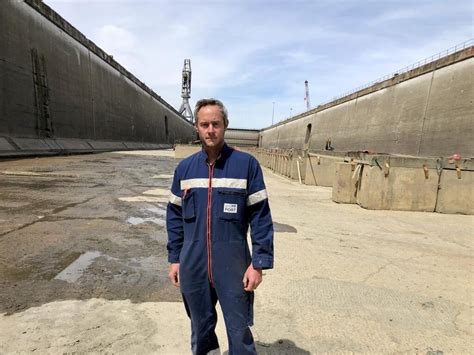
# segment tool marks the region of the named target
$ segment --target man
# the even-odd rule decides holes
[[[174,285],[180,288],[187,313],[191,320],[192,335],[191,346],[194,355],[206,354],[219,347],[215,331],[217,316],[215,307],[218,300],[221,306],[226,326],[230,355],[256,354],[254,340],[249,328],[253,323],[253,292],[262,281],[262,270],[273,268],[273,226],[261,168],[255,158],[248,154],[232,149],[224,143],[224,134],[228,124],[228,113],[221,101],[213,99],[204,99],[197,102],[194,114],[196,130],[202,143],[203,150],[181,161],[175,171],[167,213],[169,277]],[[249,224],[251,228],[252,252],[250,256],[247,239]]]

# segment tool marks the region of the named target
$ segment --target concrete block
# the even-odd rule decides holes
[[[444,169],[441,174],[438,194],[438,198],[436,206],[436,212],[447,213],[474,214],[474,171],[460,171],[460,174],[455,170],[450,170]]]
[[[176,145],[175,148],[175,157],[176,159],[180,159],[185,158],[201,150],[203,146],[199,145]]]
[[[95,141],[89,140],[87,144],[91,145],[94,150],[126,150],[126,146],[121,142],[115,141]]]
[[[8,142],[6,138],[2,137],[0,137],[0,151],[14,151],[16,150],[14,146],[13,146]]]
[[[335,178],[336,164],[344,161],[343,157],[316,155],[310,154],[306,160],[305,176],[304,180],[306,185],[312,185],[332,187],[334,183]]]
[[[48,151],[53,149],[42,139],[36,138],[23,138],[11,137],[11,140],[23,151]]]
[[[336,165],[334,185],[332,191],[332,201],[339,203],[348,203],[355,204],[357,201],[357,192],[358,182],[360,181],[359,176],[360,178],[362,172],[363,166],[362,164],[356,165],[349,163],[337,163]]]
[[[436,204],[439,177],[436,169],[427,169],[426,176],[423,168],[414,168],[392,167],[386,170],[384,164],[382,169],[377,166],[372,166],[366,165],[363,169],[360,189],[357,194],[357,203],[361,206],[368,209],[398,210],[419,211],[434,211]]]
[[[56,142],[58,145],[62,150],[71,151],[91,151],[92,147],[85,140],[71,139],[56,139]]]
[[[55,151],[61,151],[62,149],[54,139],[44,139],[44,141],[50,148],[50,150]]]
[[[124,144],[128,149],[135,150],[144,150],[145,148],[144,144],[141,142],[124,142]]]

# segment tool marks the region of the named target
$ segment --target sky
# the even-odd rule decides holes
[[[192,77],[191,108],[199,99],[213,97],[222,100],[228,109],[231,128],[261,129],[306,110],[304,81],[308,80],[311,107],[315,107],[358,87],[473,38],[473,2],[469,0],[285,0],[195,0],[43,0],[52,8],[174,107],[178,109],[181,104],[181,74],[185,57],[191,59]]]

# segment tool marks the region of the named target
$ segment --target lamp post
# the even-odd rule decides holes
[[[274,123],[274,110],[275,102],[272,102],[272,126]]]

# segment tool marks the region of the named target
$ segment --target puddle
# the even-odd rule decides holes
[[[119,199],[120,201],[129,202],[150,202],[167,203],[169,199],[168,197],[163,197],[143,196],[134,196],[132,197],[120,197]]]
[[[168,197],[169,195],[169,189],[161,188],[156,188],[158,189],[153,189],[143,192],[144,195],[152,195],[163,196]]]
[[[152,217],[146,218],[134,217],[130,217],[125,221],[128,223],[133,225],[137,225],[149,222],[153,223],[162,227],[164,227],[166,223],[163,219],[160,219]]]
[[[286,224],[279,223],[277,222],[273,222],[274,231],[277,232],[291,233],[295,233],[298,231],[293,226]]]
[[[72,283],[76,282],[83,274],[86,270],[94,261],[94,260],[103,255],[100,251],[88,251],[81,255],[73,262],[57,275],[53,278],[56,280],[60,280]]]
[[[161,208],[157,207],[149,207],[151,208],[146,208],[145,210],[150,212],[154,215],[160,216],[161,217],[165,217],[166,215],[166,209]]]
[[[162,179],[169,179],[173,178],[173,175],[167,174],[162,174],[158,175],[155,175],[151,178]]]

